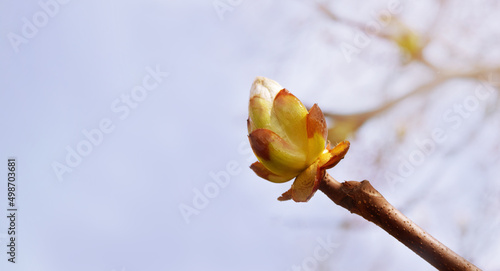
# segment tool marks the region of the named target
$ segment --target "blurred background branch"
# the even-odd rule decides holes
[[[484,81],[493,78],[500,78],[500,66],[491,68],[485,67],[480,67],[468,72],[458,72],[440,73],[433,79],[429,82],[416,87],[400,97],[382,104],[376,108],[366,112],[349,114],[324,112],[324,115],[331,120],[329,132],[329,140],[333,142],[338,142],[347,138],[354,136],[357,130],[368,120],[388,111],[403,101],[410,98],[419,99],[425,99],[425,96],[433,92],[438,90],[438,86],[451,80],[458,79],[465,79],[475,81]]]
[[[459,1],[441,0],[415,3],[410,1],[380,1],[368,4],[356,0],[343,5],[336,1],[320,1],[311,7],[316,13],[317,25],[304,20],[302,32],[312,31],[306,44],[298,47],[295,59],[289,63],[299,63],[305,67],[286,70],[282,73],[296,72],[295,77],[312,96],[310,104],[318,101],[328,122],[330,140],[333,144],[345,140],[351,141],[352,147],[342,165],[348,180],[371,179],[382,194],[395,200],[395,206],[425,228],[433,225],[449,240],[454,240],[453,249],[469,259],[481,258],[480,253],[489,254],[490,241],[482,240],[488,233],[491,237],[500,233],[497,208],[500,204],[500,186],[497,181],[500,172],[500,30],[497,26],[500,21],[494,14],[500,13],[500,3],[488,0],[465,4]],[[356,231],[356,227],[366,227],[348,216],[343,223],[345,232]],[[399,12],[391,12],[390,3],[400,3]],[[294,35],[300,35],[299,26],[294,31]]]

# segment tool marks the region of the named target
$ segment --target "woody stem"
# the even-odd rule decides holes
[[[361,182],[353,181],[348,181],[340,183],[326,173],[320,184],[319,189],[324,193],[335,203],[375,224],[383,229],[432,265],[439,270],[481,270],[444,245],[421,228],[405,216],[388,202],[369,182],[365,180]]]

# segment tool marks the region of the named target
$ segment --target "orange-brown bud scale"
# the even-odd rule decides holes
[[[325,173],[325,169],[333,167],[343,158],[349,147],[349,142],[345,141],[338,144],[335,148],[331,149],[329,145],[325,148],[328,131],[323,113],[317,103],[308,111],[298,98],[282,87],[275,81],[262,77],[257,77],[252,86],[249,104],[249,116],[247,123],[250,144],[259,161],[251,165],[251,169],[260,177],[273,182],[281,183],[295,178],[292,188],[283,194],[279,199],[284,200],[292,199],[298,202],[308,201],[314,194],[319,186],[319,181]]]
[[[307,132],[308,138],[312,138],[316,132],[320,134],[326,139],[328,134],[328,130],[326,128],[326,123],[325,118],[321,110],[317,104],[314,104],[312,108],[311,108],[307,117]]]

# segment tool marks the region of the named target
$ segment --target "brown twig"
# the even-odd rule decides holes
[[[369,182],[365,180],[361,182],[353,181],[347,181],[341,184],[327,173],[320,183],[319,189],[324,193],[335,203],[375,224],[383,229],[417,254],[432,265],[439,270],[481,270],[451,250],[429,234],[405,216],[388,202]]]

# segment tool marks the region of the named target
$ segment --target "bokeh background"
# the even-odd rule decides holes
[[[306,205],[275,200],[291,183],[273,184],[259,178],[247,167],[256,160],[248,146],[246,124],[249,89],[256,75],[272,78],[291,91],[308,106],[318,103],[328,118],[330,141],[351,140],[351,149],[344,160],[328,172],[340,181],[368,179],[391,203],[435,237],[484,270],[500,270],[500,139],[499,93],[500,79],[500,4],[495,1],[269,1],[221,0],[191,1],[96,1],[40,0],[0,2],[0,158],[0,207],[0,270],[70,270],[121,271],[148,270],[434,270],[431,266],[382,230],[334,204],[319,191]],[[7,262],[7,157],[17,157],[17,264]]]

